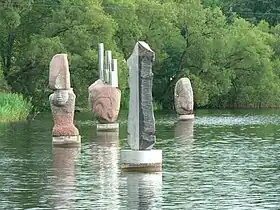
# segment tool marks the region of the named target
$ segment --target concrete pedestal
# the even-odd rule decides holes
[[[194,114],[190,114],[188,115],[180,115],[178,116],[178,120],[194,120],[195,118]]]
[[[81,145],[81,136],[79,135],[75,136],[53,136],[52,138],[52,142],[53,146],[64,147],[80,147]]]
[[[111,123],[107,124],[97,124],[97,131],[115,131],[119,129],[119,123]]]
[[[149,172],[158,172],[162,171],[162,150],[121,150],[120,153],[120,158],[121,168],[125,171]]]

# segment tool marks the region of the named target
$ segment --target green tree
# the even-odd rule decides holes
[[[229,14],[232,12],[234,12],[238,14],[242,17],[254,23],[258,23],[259,21],[264,20],[268,21],[271,25],[275,26],[276,24],[280,23],[280,18],[279,14],[280,10],[280,5],[278,0],[228,0],[224,0],[224,5],[223,5],[225,13]]]
[[[51,1],[43,3],[35,3],[31,5],[31,9],[20,17],[21,22],[16,25],[15,34],[21,34],[21,36],[15,36],[14,58],[12,67],[6,75],[7,80],[14,90],[24,93],[24,95],[33,97],[33,102],[43,108],[49,107],[47,98],[49,93],[48,86],[49,63],[52,56],[58,53],[67,53],[69,58],[72,85],[77,95],[77,105],[79,106],[87,104],[87,96],[88,98],[87,88],[92,82],[98,78],[97,61],[97,44],[102,41],[107,46],[114,51],[116,47],[113,37],[115,28],[114,22],[110,17],[106,16],[99,2],[94,0],[82,1],[69,1],[65,0],[59,2],[55,1]],[[43,14],[38,21],[38,15],[43,10]]]

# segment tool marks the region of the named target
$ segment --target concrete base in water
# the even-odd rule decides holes
[[[111,123],[107,124],[97,124],[97,131],[115,131],[119,129],[119,123]]]
[[[52,142],[53,146],[62,147],[80,147],[81,145],[81,136],[79,135],[77,136],[53,136],[52,138]]]
[[[189,114],[191,115],[180,115],[178,116],[178,120],[191,120],[195,119],[195,118],[194,114]]]
[[[145,172],[158,172],[162,171],[162,150],[121,150],[120,153],[120,161],[122,170],[126,171]]]

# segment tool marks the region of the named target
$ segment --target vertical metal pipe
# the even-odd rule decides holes
[[[100,78],[103,82],[104,78],[104,74],[103,76],[104,72],[103,74],[104,70],[104,45],[103,43],[99,43],[98,45],[99,49],[99,55],[98,53],[99,57],[98,55],[99,63],[99,80]]]
[[[111,79],[112,77],[112,83],[111,83],[113,87],[118,87],[118,72],[117,63],[117,59],[113,59],[112,66],[112,71],[111,76],[112,74]]]
[[[112,68],[112,52],[110,50],[106,50],[105,52],[106,60],[106,77],[105,82],[109,84],[111,84],[111,77],[110,79]]]

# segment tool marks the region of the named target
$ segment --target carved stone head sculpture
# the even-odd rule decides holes
[[[100,79],[95,82],[88,88],[89,94],[89,101],[91,105],[92,113],[93,111],[96,115],[100,123],[113,123],[117,120],[120,108],[121,92],[118,88],[105,83],[101,80]]]
[[[73,123],[74,119],[75,99],[76,97],[70,85],[70,74],[68,65],[67,54],[56,54],[52,59],[50,63],[49,86],[55,92],[50,95],[49,99],[52,111],[54,121],[54,125],[52,133],[52,136],[76,136],[80,134],[78,130]]]

